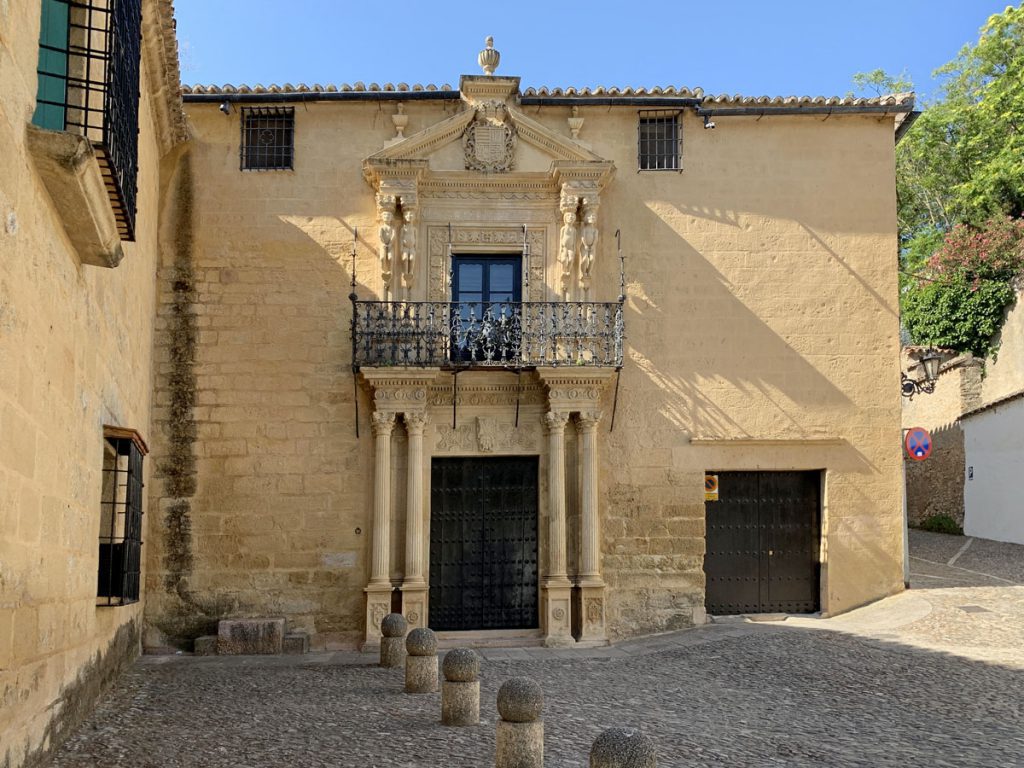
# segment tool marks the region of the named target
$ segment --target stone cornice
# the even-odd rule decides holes
[[[161,155],[165,154],[178,144],[187,140],[187,129],[182,102],[177,40],[175,33],[174,9],[172,0],[144,0],[142,19],[142,58],[150,85],[151,101]]]

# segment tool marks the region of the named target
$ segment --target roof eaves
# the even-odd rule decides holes
[[[1024,397],[1024,390],[1019,390],[995,400],[987,404],[966,412],[960,416],[960,420],[971,417]]]

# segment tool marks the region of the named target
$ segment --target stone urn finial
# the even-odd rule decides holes
[[[499,65],[500,59],[500,53],[494,47],[493,36],[488,36],[485,41],[486,48],[478,54],[478,62],[486,75],[491,76]]]

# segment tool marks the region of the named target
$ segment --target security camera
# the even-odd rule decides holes
[[[232,113],[232,108],[230,102],[224,101],[219,105],[219,109],[223,114],[228,115]]]
[[[714,129],[716,126],[715,122],[709,118],[706,114],[704,117],[704,123],[703,127],[706,129]]]

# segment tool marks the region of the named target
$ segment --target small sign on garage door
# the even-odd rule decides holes
[[[719,501],[718,475],[714,474],[705,474],[705,501]]]

